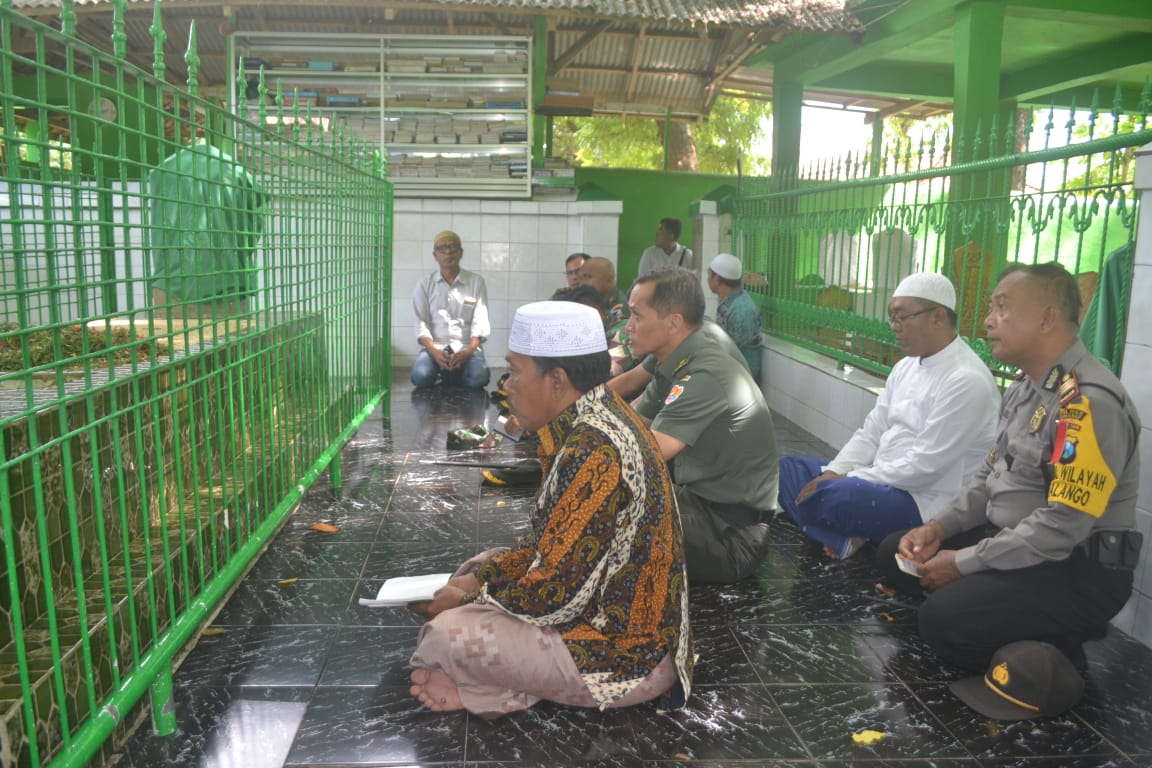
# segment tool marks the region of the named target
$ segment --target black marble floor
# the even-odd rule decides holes
[[[807,766],[1072,767],[1152,765],[1152,651],[1116,631],[1087,647],[1089,663],[1087,695],[1068,716],[1003,725],[979,717],[951,696],[946,684],[962,674],[936,661],[916,637],[913,609],[876,598],[876,572],[866,556],[841,564],[828,562],[786,522],[773,523],[774,544],[756,578],[734,586],[693,588],[690,600],[699,656],[693,694],[686,709],[662,714],[650,705],[601,713],[546,704],[495,721],[426,712],[407,694],[407,663],[420,621],[403,609],[362,608],[356,598],[374,596],[382,579],[395,575],[449,570],[469,555],[527,532],[528,492],[480,487],[479,469],[431,464],[435,459],[469,459],[478,454],[445,452],[446,431],[494,417],[484,395],[463,390],[413,393],[405,381],[392,395],[392,419],[370,418],[343,453],[344,486],[338,492],[322,477],[214,621],[223,633],[202,638],[176,673],[178,734],[160,739],[143,727],[124,749],[121,765],[134,768],[189,767],[252,768],[364,766],[618,766],[695,765]],[[782,452],[830,456],[832,449],[780,418],[776,431]],[[871,747],[853,746],[851,735],[865,729],[884,731],[885,739]],[[340,527],[334,534],[310,530],[319,521]],[[507,443],[494,451],[500,458],[514,453]]]

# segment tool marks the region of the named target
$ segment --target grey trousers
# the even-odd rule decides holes
[[[684,546],[689,584],[716,583],[729,583],[741,580],[753,574],[764,556],[768,538],[768,524],[759,521],[761,513],[750,509],[717,504],[698,496],[683,486],[677,485],[675,489],[684,537]]]

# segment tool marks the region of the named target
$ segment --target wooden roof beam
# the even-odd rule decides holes
[[[548,67],[548,74],[553,75],[557,74],[566,67],[601,34],[611,27],[613,22],[605,20],[599,22],[586,32],[571,46],[554,60]]]
[[[626,101],[630,101],[634,98],[642,56],[646,47],[646,37],[647,25],[642,23],[639,34],[635,40],[632,63],[626,88]]]

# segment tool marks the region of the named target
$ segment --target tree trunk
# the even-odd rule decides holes
[[[667,144],[668,157],[667,164],[669,170],[686,171],[699,171],[699,163],[695,141],[690,122],[673,120],[667,122],[669,133]],[[664,138],[665,121],[659,121],[660,137],[663,142]]]

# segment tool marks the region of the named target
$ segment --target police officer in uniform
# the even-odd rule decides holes
[[[1075,279],[1056,262],[1007,269],[995,288],[985,326],[993,355],[1022,372],[1003,397],[994,446],[975,478],[929,524],[890,535],[878,548],[878,562],[890,587],[929,590],[918,616],[920,633],[940,657],[969,670],[985,670],[997,648],[1018,640],[1046,641],[1061,649],[1076,665],[1084,667],[1083,641],[1104,635],[1108,622],[1128,601],[1140,552],[1140,535],[1134,530],[1139,466],[1137,445],[1141,422],[1121,382],[1078,341],[1079,295]],[[911,560],[920,580],[899,571],[895,554]]]
[[[672,268],[645,273],[634,282],[629,295],[630,318],[627,329],[635,356],[652,355],[656,361],[653,377],[635,403],[636,410],[651,423],[652,431],[671,470],[684,533],[688,578],[691,583],[728,583],[753,574],[765,553],[767,522],[776,509],[778,490],[778,460],[771,414],[756,383],[742,360],[736,360],[701,330],[705,301],[699,278],[687,269]]]

